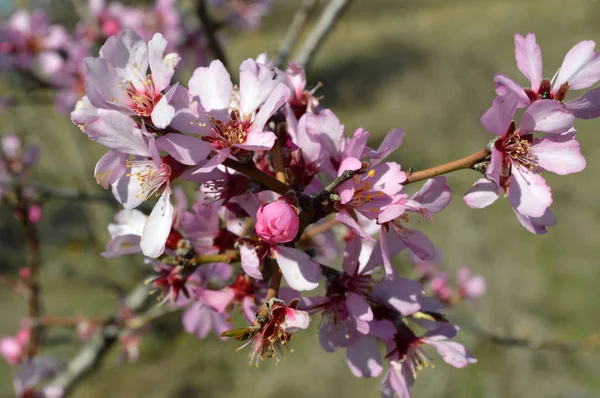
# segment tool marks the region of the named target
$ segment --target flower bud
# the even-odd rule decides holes
[[[299,228],[299,219],[296,209],[289,203],[282,201],[275,201],[260,207],[257,212],[255,229],[258,236],[264,241],[270,244],[278,244],[292,241],[297,235]]]

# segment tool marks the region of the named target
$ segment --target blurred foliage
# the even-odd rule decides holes
[[[308,71],[309,84],[325,83],[317,92],[323,96],[322,103],[336,112],[350,134],[359,126],[371,131],[374,145],[390,129],[403,126],[407,133],[403,146],[393,157],[406,168],[423,169],[476,151],[491,138],[480,126],[479,119],[494,97],[492,75],[503,72],[524,83],[514,60],[513,34],[534,31],[543,50],[546,77],[552,77],[568,50],[578,41],[600,37],[600,2],[592,0],[499,0],[492,2],[473,0],[356,0]],[[597,262],[600,206],[597,176],[600,172],[600,121],[577,121],[579,138],[589,166],[584,172],[566,177],[546,176],[553,189],[555,214],[560,223],[544,236],[532,236],[519,225],[507,203],[501,201],[486,210],[468,210],[460,197],[479,176],[468,170],[447,176],[454,191],[454,202],[431,223],[421,225],[443,254],[443,261],[451,271],[465,263],[488,280],[488,292],[478,305],[450,312],[451,321],[473,323],[500,334],[580,341],[600,330],[596,296],[600,272]],[[116,352],[105,360],[100,370],[79,387],[73,397],[280,397],[378,397],[379,380],[358,380],[348,372],[343,351],[329,355],[318,346],[317,320],[307,333],[299,333],[291,344],[296,351],[277,367],[267,360],[257,369],[247,367],[247,352],[235,353],[236,342],[219,343],[214,337],[198,342],[194,336],[180,334],[179,316],[175,313],[158,322],[143,342],[140,363],[116,367]],[[128,288],[149,271],[137,256],[108,261],[98,256],[109,236],[105,229],[115,210],[106,204],[48,201],[40,228],[43,246],[43,292],[47,314],[102,317],[112,312],[116,301],[114,293],[100,283],[109,280]],[[437,368],[421,371],[416,383],[415,397],[506,397],[583,398],[600,396],[600,357],[597,352],[557,353],[506,347],[484,341],[464,328],[459,337],[480,361],[465,369],[454,369],[436,359]],[[10,92],[20,97],[22,105],[1,116],[3,132],[20,132],[42,147],[42,160],[36,178],[44,183],[101,192],[92,176],[94,164],[105,149],[89,141],[67,118],[53,114],[53,106],[30,102],[30,92]],[[259,31],[230,36],[227,49],[233,65],[262,51],[274,52],[289,23],[296,1],[279,1]],[[25,253],[20,228],[3,208],[0,212],[0,270],[13,274],[24,263]],[[0,286],[0,335],[14,333],[26,307],[23,300],[10,290]],[[0,362],[0,396],[11,396],[10,370]],[[73,353],[77,347],[62,345],[49,349],[65,356]],[[45,1],[50,8],[67,1]]]

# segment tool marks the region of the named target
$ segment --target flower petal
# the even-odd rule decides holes
[[[551,134],[562,134],[569,131],[573,128],[574,116],[569,112],[559,103],[553,100],[538,100],[531,105],[525,112],[520,123],[519,129],[520,133],[539,132]]]
[[[321,274],[320,267],[318,264],[311,260],[310,256],[301,250],[283,246],[274,246],[273,251],[277,262],[282,272],[285,279],[290,287],[299,291],[314,290],[318,285],[318,281]]]
[[[203,108],[214,117],[220,120],[228,120],[228,114],[227,109],[229,106],[233,91],[233,85],[229,74],[220,60],[213,60],[209,67],[201,67],[196,69],[188,84],[190,93],[194,96],[199,96]]]
[[[483,208],[488,206],[495,202],[499,197],[499,189],[497,184],[485,178],[481,178],[467,191],[463,198],[463,199],[468,206],[472,208]]]
[[[350,345],[347,349],[347,363],[352,373],[357,377],[378,377],[381,373],[383,369],[382,361],[378,343],[374,336],[363,336]]]
[[[256,132],[262,132],[268,120],[277,110],[283,106],[290,97],[291,93],[289,89],[285,84],[281,83],[272,90],[262,106],[253,121],[249,131],[250,135]]]
[[[148,43],[148,54],[149,64],[155,89],[158,93],[169,86],[172,76],[174,75],[175,69],[181,58],[176,54],[168,54],[163,57],[167,45],[167,41],[161,33],[155,33],[152,39]]]
[[[505,95],[499,96],[493,101],[493,105],[484,113],[480,120],[481,124],[491,133],[501,137],[505,136],[512,121],[518,105],[519,101],[518,95],[512,92],[510,92]]]
[[[427,181],[419,191],[413,195],[412,200],[417,202],[431,213],[434,214],[439,212],[445,208],[451,202],[452,196],[452,191],[446,182],[446,178],[442,176],[438,176],[427,180]]]
[[[334,215],[337,220],[345,225],[362,238],[363,240],[371,242],[375,242],[375,239],[368,234],[357,222],[347,210],[343,209]]]
[[[565,57],[553,87],[553,91],[557,91],[563,83],[568,83],[570,89],[575,90],[587,88],[593,85],[600,80],[600,52],[594,52],[596,43],[590,40],[586,40],[577,44],[569,51]]]
[[[575,139],[571,138],[565,140],[563,136],[558,137],[544,138],[535,142],[531,149],[536,158],[538,165],[546,170],[553,172],[560,175],[564,175],[582,171],[586,166],[586,161],[580,151],[580,145]]]
[[[512,207],[521,214],[531,217],[541,217],[552,202],[551,190],[544,179],[539,174],[535,174],[525,167],[516,167],[512,165],[511,170],[509,197]]]
[[[193,166],[206,159],[213,149],[211,145],[207,142],[193,137],[187,136],[180,134],[170,133],[155,140],[156,146],[159,149],[168,153],[179,162],[185,165]]]
[[[249,115],[253,115],[260,106],[271,96],[274,91],[276,86],[280,85],[279,81],[274,80],[274,71],[267,66],[256,62],[252,59],[248,59],[241,63],[239,70],[240,72],[240,109],[242,116]],[[290,90],[285,84],[281,83],[287,91],[288,99],[291,94]],[[278,108],[286,101],[284,101],[276,108]],[[263,124],[260,129],[265,125]]]
[[[263,278],[261,273],[259,269],[260,263],[260,258],[259,258],[255,248],[253,245],[246,243],[240,243],[239,247],[240,253],[240,257],[241,265],[244,271],[250,276],[258,280],[262,280]]]
[[[85,124],[84,131],[92,140],[111,149],[128,154],[144,156],[150,156],[149,147],[141,131],[137,126],[134,120],[118,111],[99,109],[96,118]]]
[[[592,119],[600,116],[600,86],[587,92],[581,96],[564,104],[565,108],[570,112],[575,115],[575,117],[583,119]]]
[[[520,108],[528,106],[532,102],[529,98],[523,88],[520,84],[516,82],[506,75],[502,74],[498,74],[494,76],[494,80],[496,84],[495,90],[498,95],[502,96],[512,92],[517,94],[519,99],[518,106]]]
[[[547,232],[546,227],[555,226],[557,222],[554,216],[550,210],[546,209],[545,213],[540,217],[531,217],[520,214],[516,209],[513,209],[516,216],[521,225],[530,232],[536,234],[544,234]]]
[[[542,57],[541,50],[536,41],[536,37],[534,33],[528,33],[525,38],[518,34],[515,35],[515,54],[519,70],[530,80],[532,90],[536,92],[538,91],[542,78]]]
[[[167,188],[161,196],[152,211],[144,228],[140,244],[143,254],[148,257],[155,258],[159,257],[164,251],[166,242],[171,230],[173,215],[173,207],[170,202],[170,194]]]

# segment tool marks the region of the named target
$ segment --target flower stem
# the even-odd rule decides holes
[[[222,165],[235,170],[247,176],[251,179],[260,183],[270,190],[282,195],[286,195],[291,188],[286,184],[256,168],[255,164],[244,164],[231,159],[226,159]]]
[[[484,148],[468,156],[442,165],[419,171],[413,172],[409,172],[408,171],[406,181],[402,184],[405,185],[423,180],[458,170],[471,168],[476,164],[485,160],[490,154],[487,148]]]

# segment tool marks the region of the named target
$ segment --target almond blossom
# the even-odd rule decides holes
[[[545,233],[545,227],[554,225],[556,221],[549,210],[552,200],[550,188],[539,174],[543,169],[562,175],[578,172],[585,168],[586,162],[580,151],[580,145],[574,138],[573,120],[574,116],[553,100],[538,100],[526,109],[518,130],[513,120],[519,99],[515,92],[495,98],[493,105],[481,118],[482,125],[491,133],[498,136],[492,148],[490,165],[487,169],[485,179],[479,179],[463,198],[469,207],[476,208],[487,207],[497,199],[502,189],[509,198],[514,211],[520,223],[532,233]],[[537,133],[546,133],[540,139],[533,136]]]
[[[497,95],[504,95],[513,91],[518,97],[518,107],[524,107],[538,100],[545,99],[551,99],[565,105],[565,109],[577,117],[584,119],[591,119],[600,116],[600,89],[596,88],[575,99],[565,102],[565,98],[569,90],[579,90],[588,88],[600,81],[600,53],[594,51],[596,43],[590,40],[583,41],[575,45],[566,55],[561,66],[552,80],[543,78],[542,65],[542,54],[534,33],[528,33],[525,38],[519,34],[515,34],[515,54],[519,70],[527,77],[531,84],[530,88],[524,88],[508,76],[501,74],[494,77]]]

